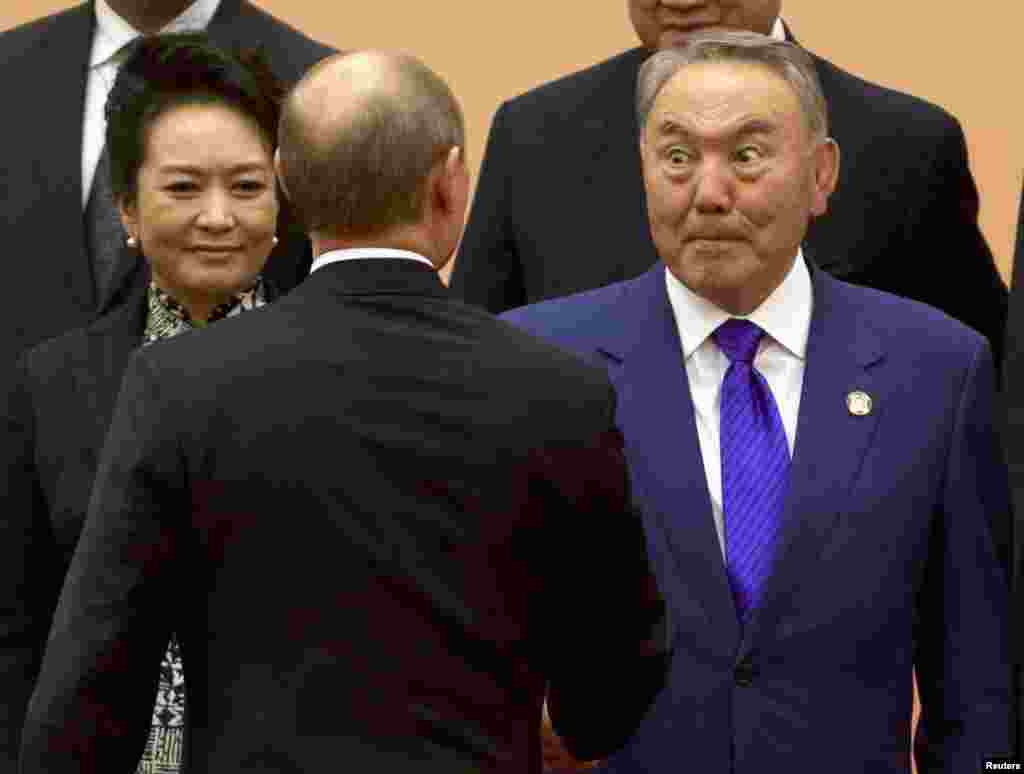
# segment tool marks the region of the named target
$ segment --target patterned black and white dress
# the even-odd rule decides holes
[[[149,737],[136,774],[180,774],[182,761],[182,748],[184,739],[185,683],[180,647],[173,634],[161,664],[158,688]],[[191,321],[185,308],[164,291],[151,284],[148,293],[148,305],[147,320],[143,337],[143,346],[178,335],[199,326]],[[262,306],[267,302],[263,282],[258,280],[253,287],[213,310],[207,324]]]

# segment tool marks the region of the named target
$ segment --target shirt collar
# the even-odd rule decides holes
[[[187,330],[202,327],[218,321],[262,306],[267,303],[267,290],[262,278],[258,275],[254,284],[246,290],[236,293],[227,301],[212,309],[208,320],[199,322],[192,320],[184,306],[168,293],[151,280],[147,293],[147,316],[143,338],[146,343],[172,337]]]
[[[781,16],[776,18],[769,36],[781,41],[786,41],[786,31]]]
[[[105,0],[95,0],[96,29],[90,61],[90,68],[106,63],[125,46],[141,34],[111,8]],[[206,29],[218,9],[221,0],[196,0],[192,4],[160,30],[161,33],[200,31]]]
[[[771,338],[801,360],[805,358],[812,310],[812,289],[810,275],[803,257],[802,250],[798,251],[792,267],[782,282],[758,308],[744,318],[756,323]],[[721,324],[733,316],[689,289],[666,268],[665,272],[668,295],[679,332],[684,358],[688,359]]]
[[[324,266],[335,262],[362,259],[405,259],[417,261],[428,265],[431,269],[435,269],[433,263],[423,255],[410,251],[391,248],[350,248],[325,252],[313,261],[311,273]]]

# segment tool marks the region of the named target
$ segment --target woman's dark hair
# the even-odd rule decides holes
[[[252,119],[270,147],[276,146],[277,129],[284,89],[274,75],[262,53],[256,50],[229,52],[215,45],[204,32],[142,37],[133,43],[106,102],[105,112],[107,123],[106,138],[111,160],[111,184],[115,199],[133,199],[136,193],[137,177],[144,160],[148,131],[156,119],[169,109],[190,104],[223,104]]]

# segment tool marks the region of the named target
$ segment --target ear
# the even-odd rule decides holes
[[[285,179],[280,152],[280,148],[279,147],[275,149],[273,159],[273,164],[276,177],[281,190],[284,195],[287,199],[292,198],[285,183]]]
[[[813,170],[814,178],[812,182],[813,187],[810,213],[813,218],[823,215],[827,212],[829,197],[835,189],[838,180],[840,165],[840,150],[838,144],[831,138],[826,138],[823,142],[819,143],[813,152]]]
[[[139,239],[139,230],[137,204],[133,196],[122,196],[115,202],[121,219],[122,224],[129,237]]]
[[[443,165],[437,178],[435,189],[435,205],[439,211],[451,217],[463,218],[468,201],[469,183],[469,176],[464,159],[464,150],[457,146],[450,149],[444,160]]]

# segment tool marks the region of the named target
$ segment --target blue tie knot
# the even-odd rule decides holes
[[[754,323],[748,320],[731,318],[718,327],[713,335],[718,346],[726,355],[731,362],[742,362],[748,364],[752,364],[759,343],[765,332]]]

